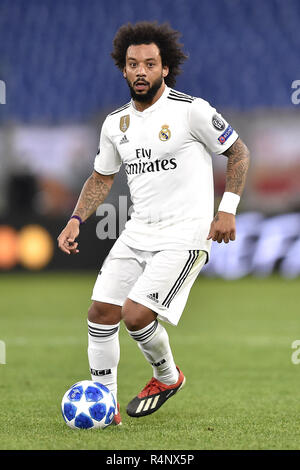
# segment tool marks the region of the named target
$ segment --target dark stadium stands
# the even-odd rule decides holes
[[[247,110],[255,108],[291,107],[290,92],[292,80],[299,78],[300,14],[300,2],[296,0],[153,0],[146,2],[127,0],[120,1],[114,0],[41,0],[0,0],[0,79],[5,81],[7,88],[7,105],[0,109],[0,121],[8,119],[17,122],[47,122],[80,121],[91,118],[103,108],[113,108],[128,99],[128,90],[110,56],[114,34],[121,24],[141,20],[167,21],[183,34],[182,41],[190,57],[184,66],[184,74],[178,79],[177,88],[205,98],[219,106],[239,110]]]

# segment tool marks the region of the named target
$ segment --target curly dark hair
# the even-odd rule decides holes
[[[181,73],[180,65],[188,58],[182,50],[182,45],[177,41],[181,35],[178,31],[173,30],[167,22],[160,25],[156,22],[141,21],[133,25],[129,23],[120,27],[115,36],[113,43],[113,50],[111,55],[119,69],[123,70],[126,63],[126,53],[129,46],[133,45],[148,44],[155,43],[159,49],[162,61],[162,66],[169,66],[169,74],[164,79],[167,86],[174,87],[177,75]]]

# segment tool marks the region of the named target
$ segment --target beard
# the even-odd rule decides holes
[[[126,80],[129,87],[131,96],[133,100],[142,103],[151,103],[158,90],[159,90],[163,82],[163,77],[161,76],[155,81],[154,81],[152,85],[145,94],[140,94],[136,93],[133,87],[127,78]],[[144,80],[140,80],[147,84],[150,84]]]

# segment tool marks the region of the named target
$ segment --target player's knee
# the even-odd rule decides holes
[[[121,307],[119,306],[102,302],[93,301],[88,311],[88,319],[90,322],[102,324],[116,324],[120,322],[121,318]]]
[[[146,307],[140,304],[129,299],[127,299],[122,308],[122,318],[126,326],[129,331],[137,331],[145,327],[150,323],[156,319],[157,315],[153,311]]]

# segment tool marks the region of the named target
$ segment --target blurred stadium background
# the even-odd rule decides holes
[[[128,101],[128,88],[110,57],[113,37],[122,24],[146,19],[168,22],[182,33],[182,41],[189,58],[177,83],[177,89],[210,101],[234,126],[251,150],[252,164],[246,190],[239,210],[237,243],[227,246],[214,244],[211,261],[201,275],[235,279],[250,274],[264,276],[277,272],[286,277],[297,277],[300,273],[300,120],[299,87],[300,5],[299,0],[154,0],[142,3],[134,0],[88,0],[84,2],[77,0],[0,0],[0,75],[2,95],[0,107],[0,270],[4,272],[69,269],[97,269],[114,241],[114,232],[109,225],[116,218],[116,236],[123,227],[130,204],[125,174],[121,171],[104,208],[87,223],[80,235],[81,256],[67,258],[56,249],[56,238],[71,213],[83,183],[92,171],[101,125],[106,114]],[[226,157],[214,157],[216,205],[224,189]]]
[[[132,0],[0,0],[0,403],[0,448],[8,449],[299,449],[299,380],[300,348],[293,352],[299,336],[300,215],[300,89],[299,62],[300,40],[300,2],[296,0],[154,0],[147,2]],[[149,369],[122,325],[119,377],[119,397],[124,425],[118,435],[113,428],[102,434],[75,434],[66,427],[60,415],[60,399],[71,384],[88,377],[86,316],[93,284],[100,265],[125,223],[131,206],[124,172],[120,171],[107,201],[80,231],[80,255],[69,258],[56,248],[56,239],[71,213],[83,183],[92,171],[101,127],[105,115],[129,100],[128,88],[110,57],[113,37],[121,24],[140,20],[167,21],[182,33],[182,41],[189,58],[177,83],[176,89],[209,100],[233,125],[251,150],[252,165],[237,219],[238,235],[236,242],[228,245],[213,244],[211,259],[192,290],[182,322],[170,332],[174,355],[188,378],[188,385],[181,397],[144,421],[137,423],[126,416],[124,405],[149,378]],[[224,190],[226,158],[216,155],[213,159],[215,184],[216,207]]]

